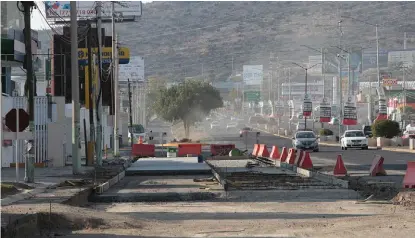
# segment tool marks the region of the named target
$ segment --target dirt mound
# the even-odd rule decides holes
[[[399,205],[415,207],[415,191],[401,191],[403,192],[399,192],[392,200],[392,201],[395,205]]]
[[[122,215],[100,211],[93,209],[69,206],[60,204],[42,204],[34,207],[28,204],[22,205],[13,205],[2,208],[2,214],[19,214],[23,215],[32,213],[33,214],[37,214],[37,226],[38,234],[60,234],[77,230],[100,229],[141,229],[144,225],[146,221],[139,220],[127,215]]]

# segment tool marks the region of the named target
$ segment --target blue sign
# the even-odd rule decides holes
[[[365,50],[364,49],[362,58],[363,58],[362,66],[363,70],[365,70],[373,68],[377,68],[377,52],[375,48],[375,50],[371,49],[372,50]],[[388,51],[386,50],[379,50],[379,67],[387,67],[388,65]]]

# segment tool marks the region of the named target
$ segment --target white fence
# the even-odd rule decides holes
[[[35,163],[42,163],[47,161],[48,157],[48,151],[47,147],[48,143],[47,128],[47,124],[52,121],[52,109],[48,102],[48,98],[44,96],[40,96],[34,98],[34,111],[35,115],[34,116],[35,130],[34,134],[35,152]],[[15,143],[13,147],[18,146],[18,152],[17,156],[14,149],[11,151],[9,150],[4,152],[11,152],[13,154],[8,153],[8,156],[2,156],[6,160],[2,162],[2,167],[6,167],[8,163],[14,163],[16,160],[16,155],[18,163],[24,163],[25,161],[24,157],[25,141],[21,140],[13,142]],[[3,117],[13,108],[21,108],[27,111],[27,99],[24,97],[5,97],[3,103]],[[9,156],[12,155],[12,158]],[[29,128],[25,129],[28,130]]]

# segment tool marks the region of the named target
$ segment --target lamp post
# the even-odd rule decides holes
[[[322,63],[318,63],[311,66],[307,68],[302,66],[303,65],[298,64],[294,62],[292,62],[292,64],[296,65],[301,68],[305,70],[305,97],[307,97],[307,83],[308,79],[307,81],[308,70],[316,66],[321,64]],[[307,118],[308,117],[304,116],[305,130],[307,127]],[[304,111],[304,108],[303,109]]]

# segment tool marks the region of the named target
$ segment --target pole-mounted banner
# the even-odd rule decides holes
[[[311,116],[312,112],[312,102],[308,94],[306,94],[304,98],[303,105],[303,115],[304,117],[308,117]]]

